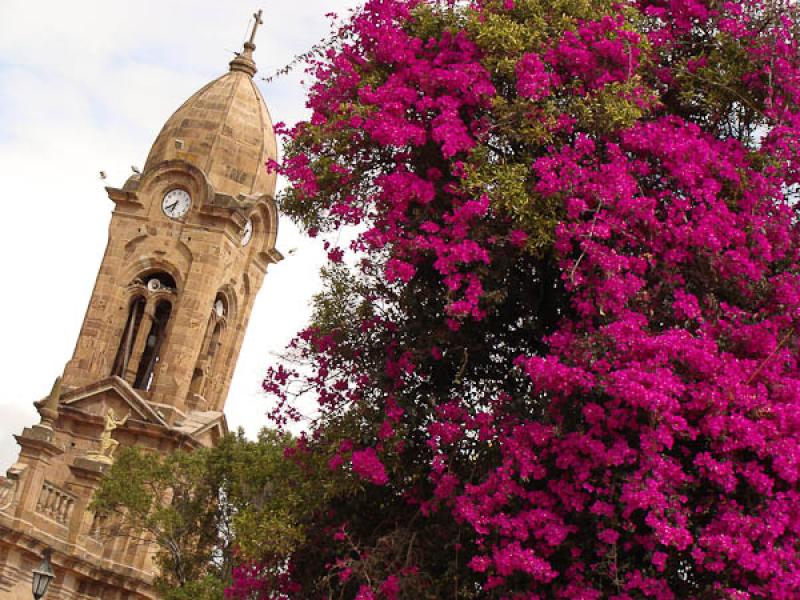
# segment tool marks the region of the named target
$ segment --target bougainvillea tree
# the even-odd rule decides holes
[[[800,598],[800,225],[796,208],[800,171],[800,69],[796,3],[778,0],[476,0],[472,1],[370,0],[344,24],[334,44],[311,65],[310,119],[287,130],[288,152],[280,168],[292,183],[282,200],[283,211],[325,242],[330,258],[312,324],[294,343],[288,361],[272,368],[264,388],[279,399],[276,420],[297,418],[296,396],[310,395],[319,406],[309,432],[285,458],[307,467],[319,486],[302,515],[304,538],[276,557],[268,541],[239,572],[230,597],[399,599],[440,598],[660,598]]]

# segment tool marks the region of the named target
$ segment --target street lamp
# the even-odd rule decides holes
[[[32,589],[34,600],[40,600],[46,593],[55,575],[52,568],[51,559],[52,550],[46,549],[43,554],[43,561],[39,567],[33,570]]]

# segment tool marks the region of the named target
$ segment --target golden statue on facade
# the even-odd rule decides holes
[[[100,450],[96,452],[89,452],[88,457],[93,460],[109,464],[113,463],[113,454],[119,445],[118,441],[112,438],[112,432],[118,428],[125,425],[130,417],[130,413],[120,420],[117,420],[116,414],[112,407],[106,411],[104,429],[100,437]]]

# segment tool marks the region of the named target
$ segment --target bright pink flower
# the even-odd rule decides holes
[[[374,448],[368,448],[353,452],[352,459],[352,465],[353,471],[363,479],[377,485],[385,485],[388,481],[386,469],[379,459]]]

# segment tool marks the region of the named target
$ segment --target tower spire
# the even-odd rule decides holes
[[[253,59],[253,52],[256,48],[255,43],[255,37],[259,26],[263,24],[262,16],[263,12],[260,8],[253,16],[255,21],[248,41],[244,43],[243,51],[236,56],[230,63],[230,70],[244,72],[253,77],[257,71],[255,63]]]

